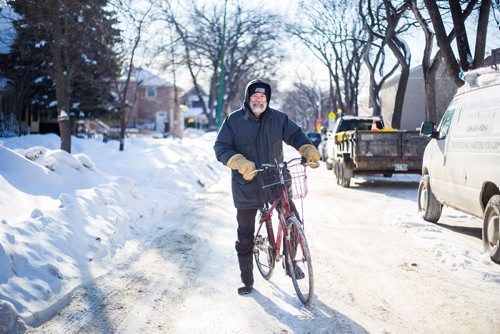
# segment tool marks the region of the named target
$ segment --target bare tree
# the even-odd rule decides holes
[[[327,68],[330,80],[330,96],[331,106],[329,111],[340,108],[347,114],[358,114],[358,91],[361,65],[363,61],[362,52],[366,33],[363,29],[356,11],[353,7],[353,2],[349,2],[333,0],[317,0],[317,1],[301,4],[302,18],[305,13],[305,19],[299,24],[287,24],[287,31],[298,38]],[[325,113],[322,117],[326,117]]]
[[[409,2],[406,0],[396,6],[389,0],[383,0],[386,12],[387,26],[385,34],[385,38],[388,46],[398,61],[401,68],[401,72],[395,99],[395,104],[391,122],[393,127],[400,128],[404,102],[409,75],[409,71],[411,58],[411,52],[402,36],[402,32],[408,30],[411,25],[407,23],[402,27],[398,27],[401,20],[409,8]]]
[[[418,7],[416,0],[411,0],[411,9],[417,21],[423,30],[425,38],[425,45],[422,60],[422,67],[424,82],[426,101],[426,110],[425,114],[426,120],[437,122],[438,121],[438,117],[436,109],[436,75],[442,61],[442,53],[440,49],[432,56],[432,52],[435,34],[431,29],[428,21],[422,14],[422,9]],[[469,3],[464,11],[464,20],[471,12],[476,2],[469,2]],[[453,28],[447,37],[448,41],[447,45],[449,45],[455,37],[455,31]]]
[[[308,131],[315,129],[316,123],[323,111],[328,109],[329,99],[328,91],[322,91],[318,84],[313,79],[311,80],[305,81],[298,77],[298,81],[293,82],[293,88],[282,93],[284,98],[283,109],[303,128]]]
[[[203,112],[209,120],[210,124],[215,124],[215,116],[214,112],[219,83],[221,43],[223,36],[223,18],[222,9],[219,4],[209,4],[201,5],[193,1],[185,8],[174,7],[170,1],[162,1],[163,19],[169,26],[173,26],[182,46],[184,60],[183,64],[187,67],[195,90],[202,105]],[[236,96],[247,78],[264,76],[269,77],[273,75],[273,67],[281,60],[280,49],[276,45],[279,38],[280,18],[276,15],[243,9],[240,4],[228,7],[227,33],[224,38],[225,54],[223,65],[225,69],[224,82],[224,113],[227,113],[227,108]],[[208,105],[205,104],[201,87],[204,82],[208,82]]]
[[[471,10],[478,2],[478,0],[471,0],[463,11],[459,0],[449,0],[448,3],[453,23],[453,27],[456,39],[459,63],[451,46],[449,35],[447,34],[443,20],[443,14],[436,1],[424,0],[425,5],[429,14],[435,33],[437,42],[447,70],[456,87],[463,85],[463,81],[460,78],[460,72],[480,67],[484,61],[489,13],[492,5],[491,0],[484,0],[479,3],[479,14],[476,32],[476,40],[474,56],[472,54],[469,44],[468,37],[465,25],[465,21]]]
[[[137,51],[144,39],[144,32],[151,19],[150,15],[155,3],[151,1],[146,8],[140,10],[134,7],[134,0],[115,0],[112,4],[127,28],[124,32],[122,47],[120,51],[123,73],[122,77],[117,77],[114,82],[115,90],[118,95],[118,107],[120,115],[120,138],[119,151],[123,151],[125,142],[126,131],[137,96],[138,92],[137,86],[131,93],[131,77],[134,72],[134,63]]]
[[[370,0],[360,0],[358,4],[358,10],[362,19],[364,28],[367,33],[367,40],[363,52],[364,63],[367,67],[369,72],[369,107],[371,107],[373,115],[380,117],[382,113],[379,93],[385,82],[388,78],[394,74],[399,65],[399,62],[394,62],[387,70],[386,63],[386,54],[385,52],[386,42],[385,38],[379,38],[383,35],[377,32],[382,30],[382,20],[380,16],[374,14],[374,12],[380,12],[383,8],[383,4],[379,3],[377,8],[373,9]]]
[[[365,25],[370,30],[369,34],[376,38],[383,40],[383,45],[387,45],[396,59],[401,71],[396,92],[394,108],[392,116],[392,127],[400,128],[406,89],[409,77],[409,69],[411,56],[411,52],[403,38],[403,34],[407,31],[414,25],[414,21],[409,21],[405,15],[409,8],[409,0],[400,1],[395,5],[391,0],[374,1],[373,5],[371,0],[365,1],[359,1],[365,3],[364,7],[360,6],[360,11],[366,10],[369,14],[371,23]]]

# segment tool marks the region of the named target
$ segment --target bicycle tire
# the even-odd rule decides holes
[[[274,249],[269,240],[269,227],[268,223],[271,222],[266,221],[264,227],[260,230],[259,234],[255,236],[254,241],[254,258],[258,269],[264,279],[269,280],[272,275],[275,265],[275,253]]]
[[[299,298],[304,305],[309,305],[313,299],[314,289],[314,278],[310,252],[305,234],[301,223],[295,215],[294,215],[287,219],[287,225],[289,230],[290,242],[285,244],[286,250],[286,259],[288,267],[293,269],[287,271],[292,280],[294,288]],[[304,274],[303,278],[296,277],[301,271]],[[300,268],[300,272],[297,272],[297,267]]]

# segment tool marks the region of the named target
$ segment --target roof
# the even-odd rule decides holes
[[[423,73],[422,65],[418,65],[411,68],[410,67],[409,80],[424,80]],[[437,71],[436,76],[436,80],[449,80],[449,76],[446,70],[445,66],[444,61],[442,61]],[[393,83],[397,84],[399,82],[401,74],[402,73],[398,72],[394,74],[389,78],[388,78],[384,84],[384,86],[393,84]]]
[[[184,95],[186,96],[189,95],[193,95],[197,94],[196,91],[195,87],[191,87]],[[208,96],[204,89],[199,85],[197,85],[203,97],[204,96]]]
[[[166,87],[170,87],[174,85],[172,83],[156,75],[149,71],[139,67],[140,68],[135,68],[130,79],[131,82],[135,82],[143,86]]]

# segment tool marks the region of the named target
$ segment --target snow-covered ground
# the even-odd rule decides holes
[[[350,189],[337,187],[332,172],[321,167],[309,173],[310,194],[305,202],[306,230],[312,254],[315,277],[315,298],[311,307],[305,309],[295,295],[291,283],[279,266],[269,282],[261,278],[256,269],[256,291],[246,297],[237,296],[239,277],[234,248],[236,214],[231,201],[228,169],[215,161],[212,148],[215,133],[187,132],[185,139],[128,138],[123,152],[118,152],[118,142],[73,138],[72,155],[59,151],[59,137],[52,135],[36,135],[0,140],[0,332],[79,333],[365,333],[492,333],[500,330],[500,266],[493,264],[481,250],[480,220],[447,208],[438,224],[427,223],[417,216],[415,201],[418,175],[401,175],[388,179],[374,177],[356,180]]]

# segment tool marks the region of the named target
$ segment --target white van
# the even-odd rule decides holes
[[[432,122],[422,122],[421,134],[433,138],[428,144],[424,152],[421,177],[418,194],[418,210],[426,221],[437,222],[440,218],[442,206],[445,205],[479,217],[483,219],[482,234],[484,250],[489,252],[493,261],[500,264],[500,235],[499,231],[500,215],[500,69],[489,69],[485,68],[464,73],[465,85],[460,88],[444,114],[436,132]]]

